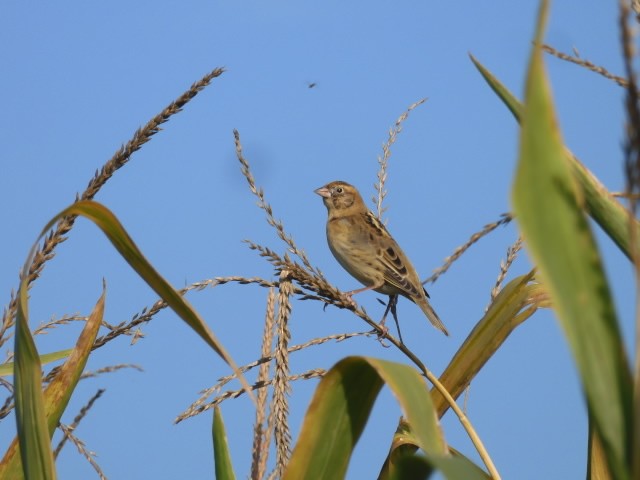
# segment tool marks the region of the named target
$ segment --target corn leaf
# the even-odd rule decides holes
[[[583,214],[583,198],[564,148],[556,120],[540,47],[542,41],[548,3],[543,1],[528,72],[520,142],[520,153],[512,195],[516,218],[525,237],[527,248],[539,270],[539,274],[548,292],[577,364],[588,405],[614,479],[629,479],[629,460],[627,448],[630,444],[632,419],[631,408],[631,378],[610,294],[599,255],[587,220]]]
[[[41,367],[36,348],[28,326],[28,310],[26,273],[24,269],[18,295],[17,313],[16,317],[14,376],[16,421],[20,450],[22,469],[18,460],[19,456],[14,454],[18,477],[24,476],[30,480],[47,480],[56,478],[55,468],[46,418],[42,388]],[[12,478],[1,474],[1,478]]]
[[[512,279],[500,292],[483,317],[476,325],[465,340],[443,372],[439,379],[453,397],[457,398],[469,385],[475,376],[506,340],[513,330],[532,315],[536,311],[538,304],[531,299],[540,296],[541,286],[532,282],[534,272]],[[432,397],[438,416],[442,417],[450,407],[444,398],[436,389],[432,389]]]
[[[413,368],[392,362],[363,357],[348,357],[339,362],[327,373],[319,384],[305,418],[299,439],[283,478],[288,479],[308,478],[319,479],[344,479],[352,452],[366,424],[376,397],[384,384],[390,387],[414,433],[417,444],[427,455],[430,462],[438,462],[438,468],[446,468],[450,459],[446,455],[447,451],[425,382]]]
[[[415,453],[419,448],[419,441],[412,432],[410,425],[402,418],[395,434],[389,455],[377,480],[408,479],[417,479],[428,478],[436,465],[440,468],[445,477],[455,479],[466,479],[470,478],[487,480],[491,477],[487,473],[456,450],[449,446],[449,450],[453,457],[438,457],[434,461]]]
[[[43,235],[62,217],[73,215],[82,216],[90,220],[100,228],[123,258],[140,276],[174,311],[188,325],[231,367],[239,379],[250,398],[255,401],[254,397],[248,383],[227,351],[214,335],[208,326],[187,300],[164,279],[153,267],[144,256],[112,212],[104,206],[94,201],[78,201],[68,207],[53,218],[43,230]]]
[[[235,476],[232,463],[224,424],[221,412],[219,406],[215,406],[214,411],[212,431],[214,451],[215,473],[216,480],[235,480]]]
[[[588,213],[628,258],[632,259],[631,239],[633,236],[629,234],[629,215],[623,206],[593,174],[578,160],[568,148],[564,147],[563,151],[568,160],[573,173],[581,188],[584,196],[586,209]],[[518,122],[522,121],[523,106],[517,99],[495,76],[476,59],[471,54],[471,60],[489,85],[512,113]],[[636,231],[634,238],[640,239],[640,222],[634,220]]]
[[[57,361],[65,358],[69,356],[74,349],[65,349],[67,350],[62,350],[45,354],[39,356],[40,363],[43,365]],[[13,361],[0,365],[0,376],[4,376],[13,375],[14,365]]]
[[[48,431],[48,441],[49,443],[81,375],[84,369],[103,318],[106,291],[103,286],[103,292],[87,321],[79,338],[67,361],[61,366],[56,375],[46,388],[43,395],[46,420]],[[21,445],[17,437],[10,445],[0,465],[0,478],[22,478],[20,460]]]

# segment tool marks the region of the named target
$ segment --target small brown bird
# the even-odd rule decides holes
[[[328,211],[326,230],[329,247],[334,256],[345,270],[366,286],[346,293],[350,296],[370,289],[389,296],[402,295],[418,305],[433,325],[448,336],[448,331],[427,300],[428,294],[422,286],[419,277],[412,264],[381,222],[367,209],[362,198],[356,188],[344,181],[334,181],[314,191],[321,196]]]

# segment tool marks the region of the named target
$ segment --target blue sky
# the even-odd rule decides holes
[[[6,305],[26,254],[44,224],[83,190],[91,177],[136,130],[211,69],[223,66],[228,70],[178,114],[108,182],[96,199],[112,209],[156,268],[177,287],[216,276],[273,276],[270,266],[241,242],[247,238],[283,253],[284,248],[250,194],[235,158],[232,129],[240,132],[246,156],[276,215],[311,259],[339,287],[347,291],[359,286],[332,258],[324,237],[325,208],[312,190],[334,179],[347,180],[371,198],[381,149],[389,128],[409,105],[426,96],[429,100],[412,113],[391,152],[387,204],[388,227],[424,278],[473,233],[510,209],[509,195],[517,151],[517,125],[471,64],[467,53],[472,53],[516,94],[521,94],[538,2],[514,2],[218,2],[101,2],[28,5],[10,1],[0,4],[4,27],[0,31],[1,146],[0,205],[5,230],[0,240],[0,288]],[[174,426],[173,419],[229,369],[174,315],[165,311],[142,329],[146,337],[133,346],[123,338],[94,353],[89,369],[124,363],[139,364],[145,371],[126,370],[82,381],[64,419],[67,423],[99,387],[107,390],[77,430],[109,478],[210,478],[213,470],[209,412]],[[509,338],[472,384],[467,404],[469,416],[504,478],[580,478],[586,470],[586,416],[580,388],[562,333],[551,312],[539,312]],[[81,219],[33,288],[31,298],[32,326],[70,312],[87,314],[99,296],[103,277],[108,285],[106,317],[111,324],[125,321],[157,300],[93,225]],[[430,289],[433,305],[452,334],[447,339],[432,328],[416,307],[402,300],[399,307],[404,339],[434,372],[440,372],[482,315],[506,250],[518,235],[512,224],[480,242]],[[622,190],[622,89],[605,79],[553,58],[546,58],[566,145],[612,190]],[[575,46],[583,57],[621,74],[615,2],[554,2],[546,42],[567,53]],[[266,289],[231,285],[193,294],[189,297],[239,364],[258,358]],[[372,478],[385,454],[400,412],[389,392],[383,391],[352,462],[348,478]],[[330,334],[365,330],[367,326],[351,315],[310,302],[293,302],[292,345]],[[368,355],[404,362],[402,355],[370,338],[312,348],[291,358],[292,373],[329,367],[345,355]],[[625,258],[597,231],[626,338],[632,338],[633,276]],[[222,404],[237,474],[245,478],[249,469],[252,405],[243,398]],[[57,462],[60,478],[92,478],[92,468],[68,445]],[[317,381],[295,383],[290,405],[294,437]],[[42,353],[71,346],[80,326],[71,326],[37,338]],[[447,442],[475,458],[471,445],[450,413],[443,422]],[[12,416],[0,427],[0,451],[15,433]],[[383,313],[372,292],[356,297],[369,311]],[[526,255],[521,255],[509,277],[529,271]]]

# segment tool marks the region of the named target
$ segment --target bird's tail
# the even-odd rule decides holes
[[[425,298],[419,298],[416,302],[417,304],[425,314],[431,323],[437,328],[442,331],[445,335],[449,336],[449,333],[445,326],[429,303]]]

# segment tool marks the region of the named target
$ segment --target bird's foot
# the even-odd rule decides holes
[[[345,292],[343,297],[346,303],[350,305],[352,308],[356,309],[357,307],[357,303],[353,299],[352,297],[353,293],[351,292]]]
[[[383,347],[388,348],[392,345],[384,343],[385,338],[387,338],[389,330],[389,328],[384,324],[384,320],[378,324],[378,328],[374,329],[372,333],[376,334],[377,339]]]

